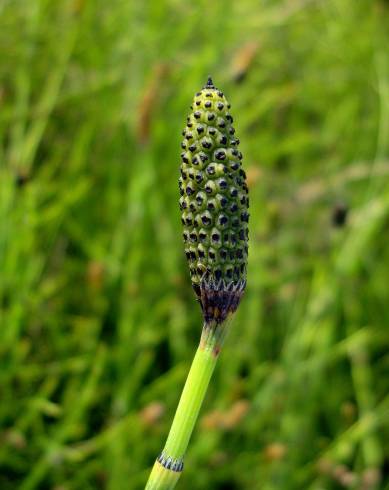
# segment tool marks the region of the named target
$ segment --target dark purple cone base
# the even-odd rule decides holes
[[[227,283],[223,280],[215,281],[203,279],[200,286],[193,286],[201,306],[205,324],[215,323],[220,324],[224,322],[228,316],[235,312],[243,295],[246,284],[245,280],[237,282],[231,282]]]

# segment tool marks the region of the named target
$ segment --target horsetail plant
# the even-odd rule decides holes
[[[242,155],[238,148],[239,140],[235,135],[232,116],[229,112],[230,106],[223,93],[214,86],[212,79],[208,78],[206,86],[195,95],[186,127],[183,132],[181,174],[179,179],[180,207],[182,213],[183,237],[193,289],[201,306],[204,322],[199,346],[193,360],[165,446],[155,463],[146,486],[146,490],[169,490],[174,488],[183,469],[183,458],[220,351],[230,318],[236,311],[246,286],[246,273],[248,250],[249,199],[245,173],[241,166]]]

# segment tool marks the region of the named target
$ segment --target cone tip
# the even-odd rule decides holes
[[[207,82],[205,86],[205,88],[212,88],[214,89],[215,87],[213,83],[212,77],[209,74]]]

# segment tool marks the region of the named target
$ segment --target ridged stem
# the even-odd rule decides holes
[[[215,328],[204,326],[202,337],[191,366],[175,415],[164,449],[155,463],[146,486],[144,490],[170,490],[174,488],[181,474],[183,459],[196,421],[217,361],[224,325],[219,325]]]

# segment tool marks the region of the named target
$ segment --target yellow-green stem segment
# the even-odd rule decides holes
[[[209,383],[217,361],[220,338],[214,334],[213,330],[204,329],[201,341],[194,358],[180,399],[172,425],[163,451],[155,463],[146,486],[144,490],[169,490],[174,488],[181,474],[183,459]]]

